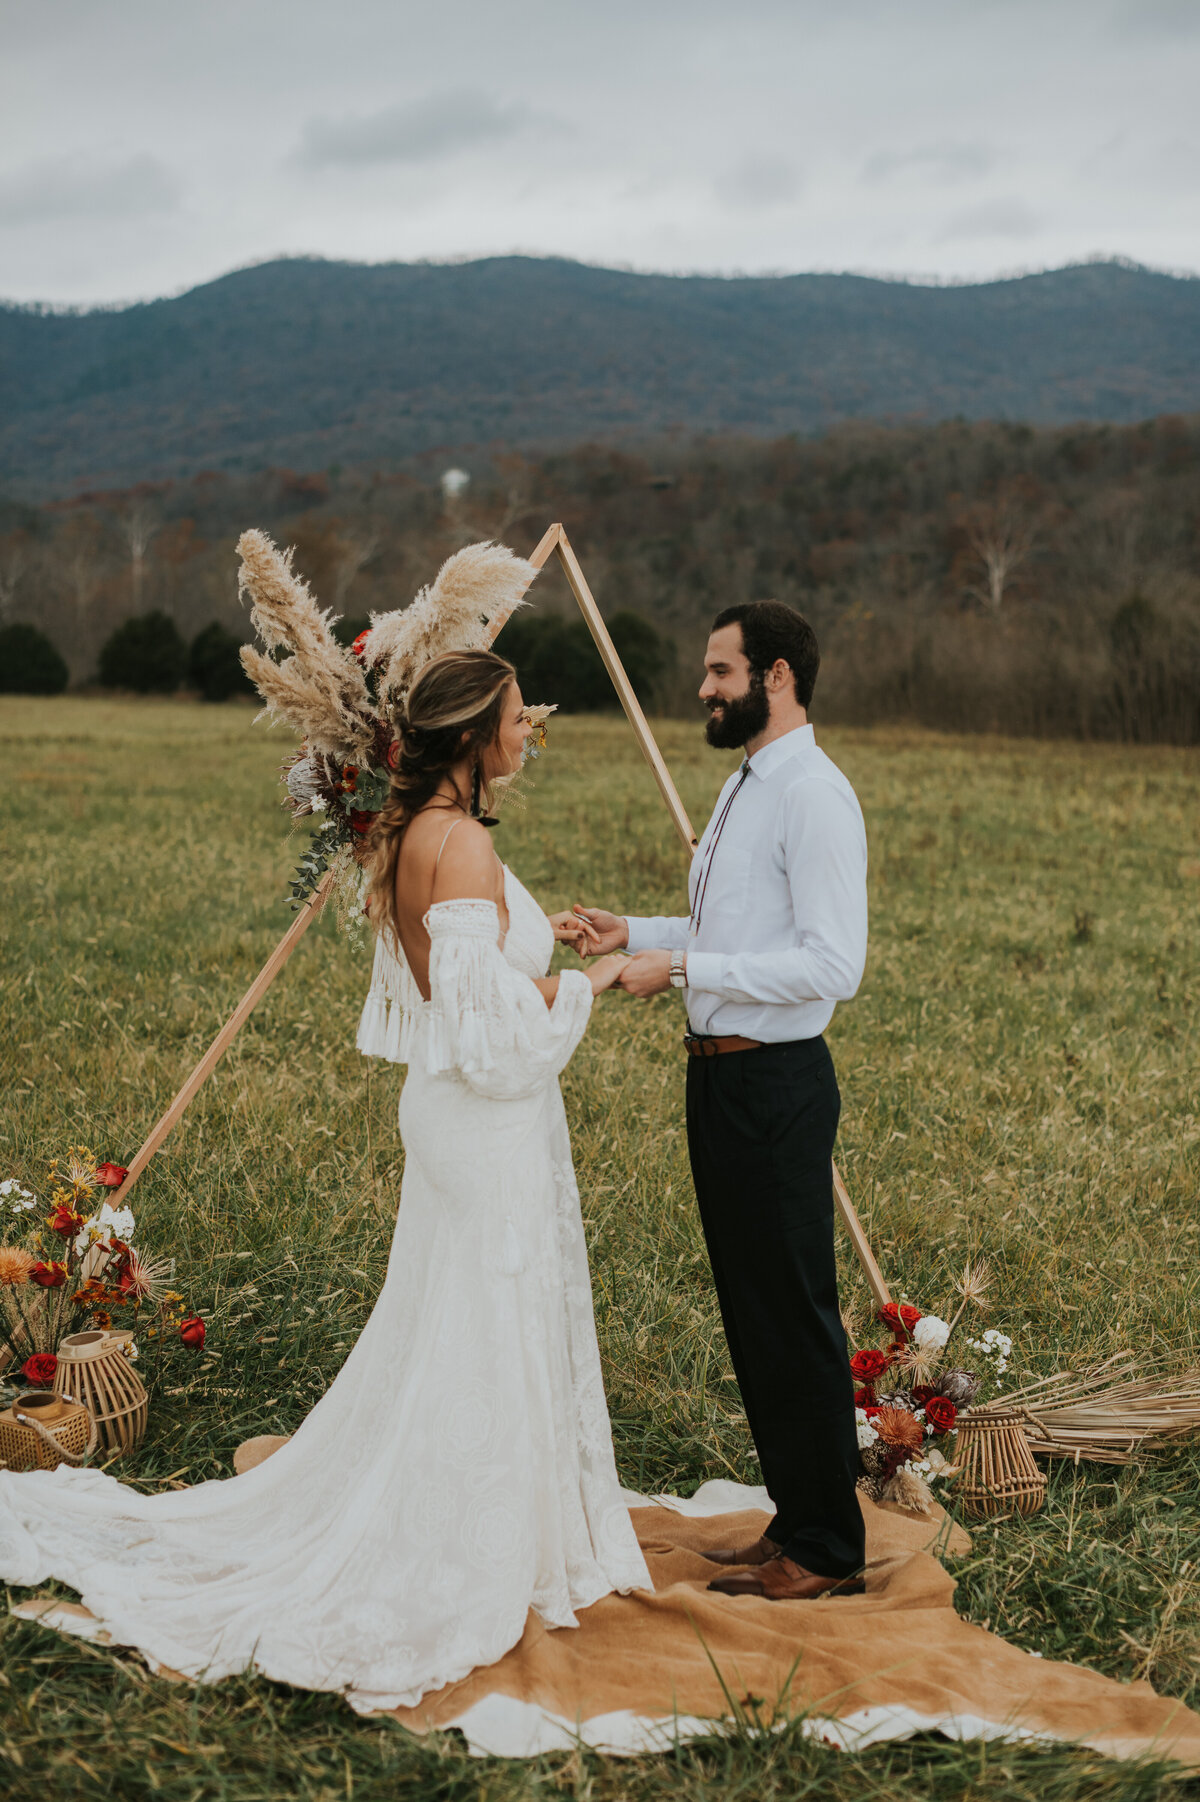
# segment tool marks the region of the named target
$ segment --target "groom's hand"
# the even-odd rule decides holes
[[[670,974],[671,954],[670,950],[647,950],[634,955],[626,962],[619,979],[620,986],[629,993],[640,998],[647,998],[664,991],[670,986]]]
[[[573,912],[589,929],[589,942],[586,952],[581,951],[581,955],[605,955],[625,948],[628,938],[628,927],[625,919],[603,909],[589,908],[576,904]]]

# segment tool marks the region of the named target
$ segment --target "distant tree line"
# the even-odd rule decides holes
[[[215,691],[192,656],[205,631],[214,668],[229,670],[249,624],[236,599],[234,542],[245,525],[258,524],[289,545],[322,602],[353,623],[407,602],[453,549],[476,538],[497,538],[527,552],[551,520],[563,520],[647,705],[669,712],[693,710],[707,624],[730,601],[775,596],[809,615],[823,645],[816,717],[849,722],[908,719],[948,729],[1177,742],[1200,742],[1200,416],[1166,416],[1137,425],[1041,430],[996,422],[918,427],[846,426],[817,439],[670,441],[637,456],[591,445],[539,458],[481,454],[465,488],[445,493],[432,463],[427,478],[387,470],[267,471],[237,479],[216,473],[38,508],[0,505],[0,626],[34,627],[48,637],[77,685],[126,671],[120,686],[133,687],[134,651],[105,652],[112,635],[131,618],[159,614],[172,624],[187,656],[174,680]],[[611,691],[566,587],[551,565],[497,646],[515,661],[531,698],[585,709],[611,703]]]

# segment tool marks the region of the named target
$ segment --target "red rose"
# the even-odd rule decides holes
[[[56,1288],[62,1286],[68,1274],[66,1265],[56,1260],[48,1263],[40,1262],[35,1264],[29,1274],[31,1281],[45,1288]]]
[[[386,767],[394,772],[399,766],[401,748],[398,740],[394,739],[389,742],[385,756]]]
[[[128,1168],[112,1163],[104,1163],[97,1166],[96,1173],[96,1180],[103,1186],[113,1189],[117,1189],[121,1187],[128,1173]]]
[[[854,1404],[856,1408],[864,1409],[874,1405],[876,1400],[874,1388],[869,1385],[854,1390]]]
[[[911,1391],[914,1402],[919,1406],[924,1407],[931,1397],[935,1396],[938,1392],[930,1385],[914,1385]]]
[[[958,1410],[953,1402],[941,1395],[932,1395],[925,1405],[926,1419],[938,1433],[944,1433],[954,1428]]]
[[[898,1337],[906,1337],[922,1316],[920,1311],[909,1304],[898,1304],[893,1301],[880,1308],[876,1317],[879,1322],[885,1325]]]
[[[368,832],[376,817],[372,811],[352,810],[349,815],[351,830],[357,834],[364,835]]]
[[[358,634],[350,647],[353,655],[361,661],[364,657],[366,644],[372,628],[368,627]]]
[[[78,1213],[66,1202],[57,1206],[50,1215],[48,1224],[53,1231],[67,1238],[75,1236],[83,1226],[84,1217]]]
[[[58,1361],[54,1354],[38,1353],[30,1356],[22,1366],[22,1375],[31,1384],[38,1386],[52,1386],[56,1374]]]
[[[191,1316],[180,1322],[179,1335],[183,1343],[192,1349],[198,1350],[203,1348],[205,1342],[206,1332],[205,1324],[199,1316]]]
[[[857,1384],[871,1384],[884,1374],[892,1362],[893,1353],[873,1348],[867,1348],[854,1354],[850,1360],[851,1372]]]

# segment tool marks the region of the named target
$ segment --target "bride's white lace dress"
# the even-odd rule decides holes
[[[564,972],[551,1009],[529,978],[546,973],[554,936],[534,898],[506,871],[507,935],[500,950],[498,909],[489,901],[447,901],[429,910],[431,1000],[424,1003],[403,970],[404,1025],[393,1009],[391,1054],[410,1064],[399,1111],[407,1164],[387,1277],[372,1316],[337,1379],[288,1444],[247,1474],[149,1498],[93,1469],[0,1474],[0,1579],[27,1586],[55,1577],[74,1587],[118,1643],[138,1647],[153,1661],[209,1681],[248,1668],[304,1688],[339,1691],[360,1711],[414,1703],[425,1693],[497,1659],[521,1637],[530,1607],[551,1627],[572,1627],[577,1611],[607,1594],[651,1585],[617,1480],[596,1342],[587,1259],[558,1076],[584,1032],[593,996],[582,972]],[[363,1018],[368,1044],[383,1023]]]

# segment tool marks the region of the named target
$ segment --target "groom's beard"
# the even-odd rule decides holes
[[[706,728],[706,740],[713,748],[730,749],[743,747],[749,739],[762,733],[769,724],[769,701],[765,688],[764,672],[750,671],[748,690],[740,697],[720,703],[721,711],[718,715],[710,702],[710,718]]]

